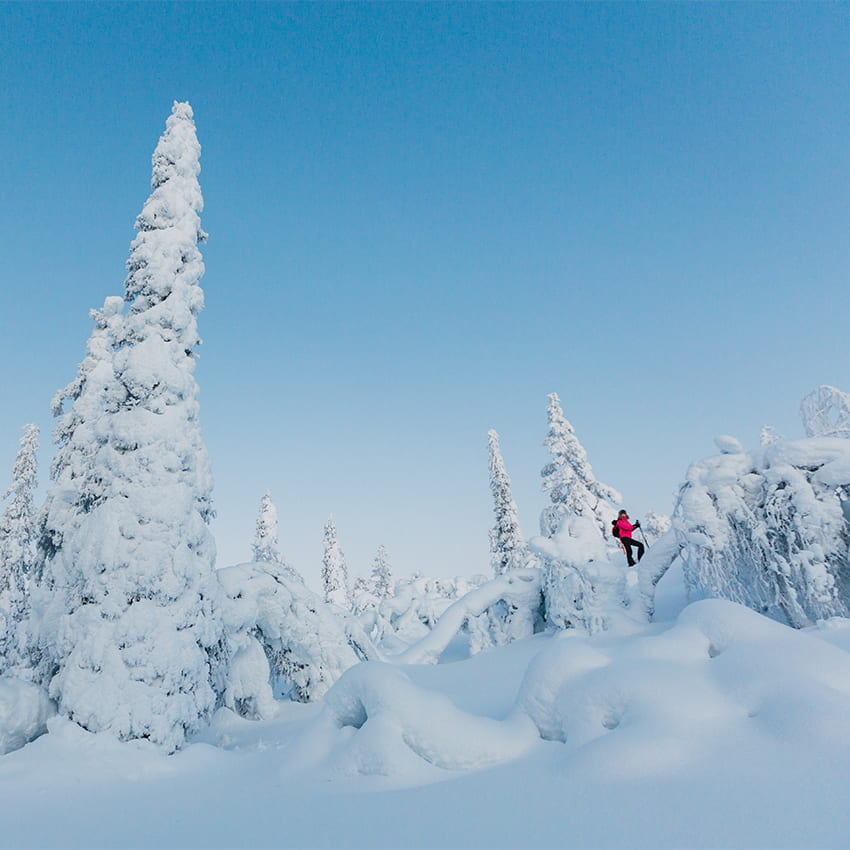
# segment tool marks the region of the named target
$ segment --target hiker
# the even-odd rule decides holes
[[[638,562],[643,557],[644,551],[644,545],[639,541],[633,539],[632,534],[633,530],[640,527],[640,521],[631,524],[626,510],[620,510],[617,519],[614,523],[615,529],[615,536],[618,536],[626,554],[629,566],[635,566],[635,561],[632,554],[632,547],[636,548]]]

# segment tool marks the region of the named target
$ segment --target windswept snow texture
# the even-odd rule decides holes
[[[838,618],[798,631],[728,601],[705,600],[688,606],[673,623],[648,625],[628,637],[606,632],[591,637],[577,630],[528,638],[452,664],[402,667],[371,662],[352,667],[318,704],[279,703],[275,718],[250,722],[223,708],[197,742],[170,758],[147,742],[118,743],[111,735],[87,733],[61,716],[48,721],[49,734],[0,760],[0,796],[5,814],[0,847],[373,848],[846,848],[850,819],[846,798],[850,769],[850,621]]]

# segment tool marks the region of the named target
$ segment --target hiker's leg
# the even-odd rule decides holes
[[[637,548],[637,560],[640,561],[644,554],[645,548],[642,542],[638,541],[634,541]]]
[[[632,553],[632,547],[637,542],[632,539],[623,537],[622,541],[626,553],[628,565],[631,566],[635,566],[635,562]]]

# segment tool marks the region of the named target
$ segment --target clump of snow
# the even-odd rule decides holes
[[[0,676],[0,756],[22,747],[47,731],[47,721],[55,712],[55,708],[44,689],[33,684],[16,678]]]
[[[822,618],[850,613],[850,511],[850,439],[812,438],[769,443],[750,453],[737,452],[709,458],[690,466],[675,513],[675,524],[690,598],[718,597],[740,602],[796,627],[808,625]]]
[[[738,439],[732,436],[726,435],[719,435],[714,438],[715,444],[722,454],[734,454],[743,453],[744,450],[742,445]]]

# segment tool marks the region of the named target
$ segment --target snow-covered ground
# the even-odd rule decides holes
[[[326,847],[330,848],[669,847],[847,847],[850,827],[846,794],[850,773],[850,620],[837,619],[798,632],[730,602],[709,599],[683,608],[681,575],[671,571],[658,588],[658,616],[673,617],[630,635],[543,634],[449,664],[401,667],[371,662],[348,670],[319,704],[280,703],[274,719],[248,722],[223,709],[198,740],[172,757],[144,742],[120,744],[109,734],[93,735],[59,716],[49,721],[49,734],[0,759],[1,847],[52,847]]]

